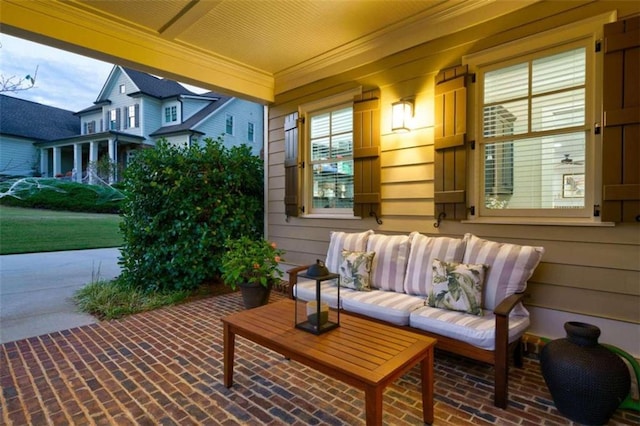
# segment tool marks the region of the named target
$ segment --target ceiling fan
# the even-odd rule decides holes
[[[570,154],[564,154],[564,157],[560,162],[565,165],[583,165],[584,163],[584,161],[576,161],[571,158],[570,159]]]

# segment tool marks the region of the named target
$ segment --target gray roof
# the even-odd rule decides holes
[[[208,92],[199,96],[206,97],[211,97],[218,98],[218,100],[214,101],[185,121],[180,124],[169,126],[163,126],[156,131],[150,134],[150,136],[154,137],[182,132],[191,131],[193,127],[205,118],[211,115],[215,111],[225,104],[231,97]]]
[[[124,67],[121,67],[132,80],[136,86],[140,89],[140,93],[148,95],[156,98],[163,99],[183,95],[194,95],[194,93],[175,81],[166,79],[160,79],[149,74]]]
[[[42,141],[47,141],[70,137],[80,134],[80,117],[76,116],[74,112],[21,99],[6,95],[0,95],[0,134],[27,138]]]

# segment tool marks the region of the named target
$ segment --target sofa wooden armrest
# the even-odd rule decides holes
[[[288,290],[288,295],[290,299],[294,299],[293,293],[293,289],[297,282],[297,277],[299,273],[307,270],[311,265],[301,265],[303,266],[298,266],[290,269],[285,272],[288,274],[288,283],[289,281]]]

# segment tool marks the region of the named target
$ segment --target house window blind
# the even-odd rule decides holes
[[[585,166],[587,139],[589,135],[586,125],[586,109],[587,51],[585,46],[573,47],[562,51],[540,52],[521,59],[517,63],[499,64],[481,70],[482,110],[480,144],[483,191],[483,207],[488,214],[509,210],[554,209],[584,209],[586,189]]]

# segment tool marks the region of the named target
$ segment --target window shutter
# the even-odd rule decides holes
[[[129,123],[128,122],[128,114],[127,107],[123,107],[122,110],[123,124],[122,128],[125,129],[127,129]]]
[[[353,140],[354,178],[354,215],[362,217],[372,216],[379,217],[381,200],[380,153],[380,91],[375,89],[356,96],[354,100],[353,113]]]
[[[120,109],[116,108],[116,130],[120,130],[121,128],[121,116]]]
[[[640,72],[640,17],[635,17],[626,20],[604,25],[604,92],[603,96],[604,116],[603,147],[603,195],[602,220],[618,222],[640,222],[640,80],[638,76]]]
[[[441,71],[436,77],[434,110],[435,116],[435,137],[434,141],[435,157],[435,182],[434,199],[436,215],[446,214],[445,218],[459,220],[466,219],[466,174],[467,163],[466,142],[466,86],[467,66],[461,66]]]
[[[299,157],[300,150],[299,145],[299,135],[302,130],[302,124],[298,119],[298,111],[285,116],[284,129],[285,136],[284,147],[285,157],[284,161],[285,169],[285,194],[284,198],[285,208],[285,213],[287,217],[297,217],[301,211],[300,202],[300,183],[301,165]]]
[[[139,124],[140,116],[140,106],[139,104],[135,104],[135,112],[134,110],[135,118],[135,127],[137,128],[141,125]]]

